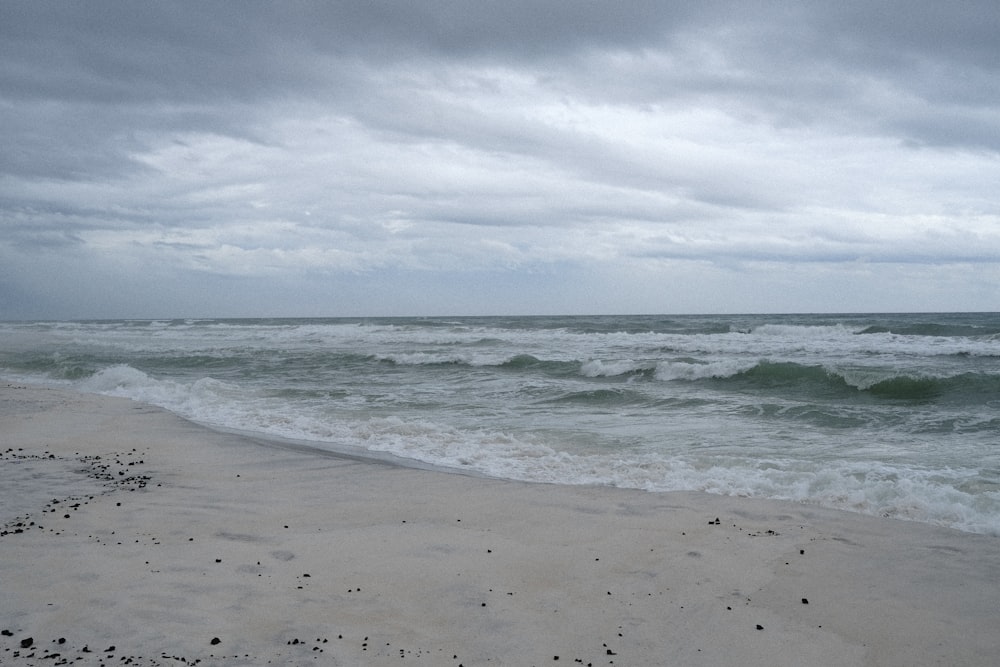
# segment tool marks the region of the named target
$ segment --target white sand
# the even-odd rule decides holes
[[[131,402],[36,388],[2,387],[0,396],[0,594],[0,665],[178,665],[199,662],[204,665],[761,665],[992,665],[1000,655],[1000,539],[792,504],[683,493],[655,494],[617,489],[521,484],[391,466],[272,446],[202,428],[161,411]]]

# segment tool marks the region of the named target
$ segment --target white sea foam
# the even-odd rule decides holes
[[[605,361],[597,359],[593,359],[586,362],[581,365],[580,372],[583,376],[592,378],[601,377],[612,377],[624,375],[652,368],[655,365],[648,362],[638,362],[630,359],[626,359],[610,361]]]
[[[724,378],[731,377],[747,370],[756,365],[756,361],[724,360],[712,362],[664,361],[659,362],[656,366],[655,375],[657,379],[666,381],[679,380],[695,380],[709,378]]]

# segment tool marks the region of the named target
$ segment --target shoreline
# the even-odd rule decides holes
[[[126,400],[45,388],[0,387],[0,582],[0,662],[20,665],[89,664],[175,665],[355,664],[480,665],[652,665],[983,665],[1000,653],[995,601],[1000,598],[1000,538],[798,504],[702,494],[524,483],[395,465],[211,430],[159,409]]]

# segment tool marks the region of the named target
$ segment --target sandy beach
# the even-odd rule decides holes
[[[951,665],[990,665],[1000,653],[1000,538],[787,503],[696,494],[516,483],[402,467],[269,443],[204,428],[157,409],[124,400],[6,384],[0,395],[0,664],[23,665],[557,665]]]

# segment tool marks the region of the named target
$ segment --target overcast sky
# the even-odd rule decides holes
[[[349,2],[49,2],[0,1],[0,319],[38,318],[1000,310],[1000,2],[980,2],[709,2],[548,0]]]

